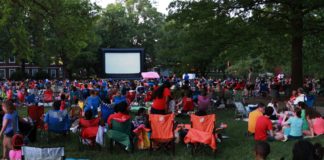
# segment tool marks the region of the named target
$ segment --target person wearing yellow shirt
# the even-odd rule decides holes
[[[263,103],[259,103],[256,109],[253,111],[249,113],[248,122],[248,133],[250,134],[254,134],[255,132],[255,128],[257,119],[261,116],[263,115],[265,109],[265,105]]]

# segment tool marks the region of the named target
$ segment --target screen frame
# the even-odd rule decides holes
[[[141,77],[141,72],[143,72],[145,67],[145,60],[144,49],[142,48],[102,48],[101,50],[102,62],[102,66],[103,70],[102,71],[102,75],[104,78],[119,79],[140,79]],[[139,73],[129,74],[109,74],[105,73],[105,69],[106,65],[105,58],[106,53],[121,53],[119,54],[128,53],[126,54],[133,53],[140,54],[140,71]]]

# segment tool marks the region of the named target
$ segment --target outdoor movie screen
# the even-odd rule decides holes
[[[110,78],[139,78],[144,66],[143,62],[144,54],[143,49],[102,49],[103,55],[104,67],[104,71],[105,77]]]

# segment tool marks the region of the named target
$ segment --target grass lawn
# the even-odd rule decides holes
[[[47,146],[65,146],[66,157],[96,159],[116,159],[120,160],[127,159],[152,159],[156,160],[163,159],[182,160],[195,159],[202,159],[206,160],[211,159],[217,159],[222,160],[226,159],[237,160],[250,160],[254,158],[253,152],[254,144],[253,137],[245,137],[244,133],[246,132],[247,128],[247,122],[239,121],[234,120],[234,108],[216,111],[217,119],[217,123],[224,122],[228,124],[228,127],[225,132],[226,135],[230,136],[230,139],[225,139],[222,143],[218,143],[218,150],[216,154],[213,154],[207,147],[205,151],[194,156],[191,156],[190,150],[183,144],[177,144],[176,149],[176,155],[174,156],[161,150],[162,151],[153,152],[151,156],[148,151],[136,151],[132,154],[129,154],[121,150],[115,150],[112,155],[107,148],[103,148],[100,150],[86,149],[81,152],[78,148],[78,141],[77,136],[73,134],[69,137],[63,137],[59,136],[51,140]],[[277,160],[282,157],[286,157],[286,159],[291,159],[292,154],[291,154],[294,141],[289,142],[271,142],[271,154],[269,155],[269,159]],[[314,143],[318,142],[324,145],[324,140],[323,136],[309,140]],[[189,122],[189,117],[184,117],[180,118],[177,118],[177,121],[184,122]],[[26,115],[26,107],[18,110],[21,115]],[[45,143],[38,142],[30,145],[34,146],[44,146]]]

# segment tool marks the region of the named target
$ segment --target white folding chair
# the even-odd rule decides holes
[[[23,146],[22,149],[22,159],[25,160],[64,160],[65,158],[64,151],[64,147],[48,148],[40,148],[25,146]]]
[[[235,116],[238,116],[242,118],[243,119],[245,117],[247,117],[248,113],[245,108],[242,102],[235,102],[235,109],[236,107],[235,112]]]

